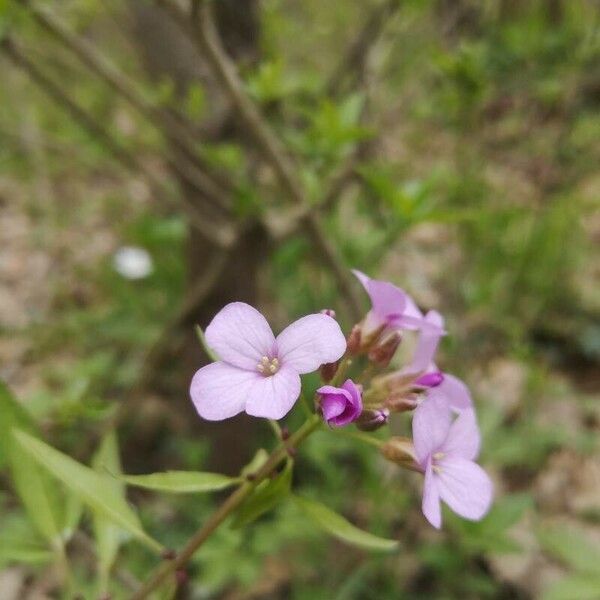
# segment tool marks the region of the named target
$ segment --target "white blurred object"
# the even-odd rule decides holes
[[[153,270],[153,262],[149,253],[144,248],[129,246],[125,246],[118,249],[113,256],[113,265],[116,271],[126,279],[137,280],[145,278],[151,274]]]

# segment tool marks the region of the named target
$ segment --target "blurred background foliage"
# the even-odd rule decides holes
[[[432,531],[421,515],[419,478],[384,462],[373,449],[339,436],[315,435],[299,455],[294,485],[376,534],[400,539],[401,551],[393,556],[373,555],[329,541],[302,520],[294,503],[283,503],[244,530],[224,526],[195,558],[181,598],[381,599],[454,598],[589,600],[600,599],[600,411],[598,403],[600,340],[597,243],[600,238],[600,8],[594,0],[406,0],[386,18],[360,70],[358,85],[338,85],[335,94],[327,91],[347,49],[379,3],[264,0],[260,6],[260,59],[239,65],[249,95],[261,105],[279,139],[300,159],[299,176],[312,203],[321,197],[325,183],[360,148],[351,172],[323,216],[326,232],[347,265],[393,281],[414,295],[421,307],[437,309],[448,318],[441,363],[470,383],[484,433],[483,465],[494,475],[498,497],[492,513],[481,523],[463,522],[447,513],[443,532]],[[157,200],[145,179],[121,168],[98,139],[84,131],[5,57],[0,57],[0,373],[50,443],[89,465],[116,408],[137,394],[147,352],[172,322],[189,286],[188,224],[184,213]],[[142,394],[137,413],[118,432],[125,472],[148,472],[159,468],[206,469],[211,442],[181,411],[192,364],[183,345],[171,353]],[[105,85],[85,72],[16,2],[0,2],[0,36],[17,34],[33,62],[42,66],[123,145],[178,193],[164,158],[166,141]],[[72,30],[89,39],[143,90],[144,97],[199,124],[210,111],[209,88],[196,83],[181,91],[168,77],[147,77],[127,6],[112,0],[64,0],[56,9]],[[342,308],[338,284],[313,257],[310,239],[293,232],[260,263],[257,302],[279,327],[295,316],[326,307],[336,308],[346,329],[352,324]],[[58,559],[24,511],[5,470],[1,478],[0,594],[4,599],[54,597]],[[132,495],[146,529],[168,547],[180,547],[215,504],[206,496],[164,496],[137,491]],[[237,177],[236,215],[246,219],[281,205],[276,193],[266,197],[255,182],[273,176],[234,138],[203,143],[205,158]],[[151,554],[121,536],[117,571],[108,584],[115,598],[125,597],[127,578],[143,577],[155,562]],[[144,248],[152,259],[152,273],[136,281],[115,270],[114,254],[125,245]],[[84,599],[97,597],[94,553],[73,562],[75,589]],[[85,541],[74,539],[67,548],[89,543],[95,524],[75,509],[64,517],[67,530],[79,523]],[[253,428],[250,449],[273,444],[268,426]],[[293,428],[302,418],[295,413],[285,421]]]

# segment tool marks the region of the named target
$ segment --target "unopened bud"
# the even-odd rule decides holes
[[[444,377],[443,373],[439,372],[434,372],[426,373],[417,378],[414,383],[419,386],[429,388],[437,387],[444,381]]]
[[[369,360],[378,366],[384,368],[388,366],[396,351],[401,341],[401,334],[398,332],[394,332],[386,338],[372,349],[371,350],[368,355]]]
[[[387,408],[392,412],[405,412],[413,410],[418,406],[419,402],[418,394],[413,393],[407,393],[409,394],[392,395],[387,398],[384,403]]]
[[[336,314],[335,310],[331,309],[322,309],[319,314],[323,314],[330,317],[334,319],[336,319]]]
[[[336,373],[339,365],[339,361],[332,363],[328,363],[321,366],[320,371],[320,376],[322,381],[326,383],[332,380]]]
[[[381,452],[386,459],[408,469],[418,471],[422,470],[416,461],[416,457],[412,440],[406,437],[391,437],[381,448]]]
[[[356,422],[358,429],[365,431],[374,431],[385,425],[388,422],[390,411],[384,408],[385,409],[367,409],[362,412],[359,418]]]
[[[361,328],[359,324],[354,325],[347,339],[347,352],[352,355],[355,355],[359,353],[361,349],[361,337],[362,339]]]

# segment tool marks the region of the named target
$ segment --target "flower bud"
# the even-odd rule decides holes
[[[358,429],[365,431],[374,431],[387,424],[390,412],[385,408],[383,409],[367,409],[362,412],[359,418],[356,422]]]
[[[385,400],[384,405],[392,412],[405,412],[413,410],[418,406],[419,400],[418,395],[414,393],[409,393],[407,394],[392,394]]]
[[[352,355],[355,355],[359,353],[361,349],[361,329],[360,325],[354,325],[347,339],[347,352]]]
[[[378,366],[384,368],[388,366],[396,351],[402,339],[400,332],[394,332],[373,348],[371,350],[368,355],[369,360]]]
[[[332,363],[328,363],[321,366],[320,371],[320,376],[322,381],[326,383],[332,380],[336,373],[339,365],[339,361]]]
[[[410,470],[421,471],[421,469],[417,462],[413,443],[411,439],[406,437],[391,437],[381,448],[381,452],[386,459]]]
[[[317,390],[320,408],[324,421],[331,427],[342,427],[356,420],[362,412],[362,401],[361,390],[352,380],[348,379],[341,387],[323,386]]]
[[[336,319],[336,314],[335,310],[331,309],[322,309],[319,314],[323,314],[330,317],[334,319]]]
[[[426,373],[417,378],[414,383],[418,386],[429,388],[438,387],[444,380],[444,374],[438,371],[434,372]]]

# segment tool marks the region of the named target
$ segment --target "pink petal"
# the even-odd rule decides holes
[[[190,395],[198,413],[202,418],[213,421],[227,419],[243,411],[245,407],[246,397],[256,382],[265,378],[260,373],[241,369],[219,361],[203,367],[196,372],[192,380],[190,388]]]
[[[357,277],[367,292],[371,300],[373,311],[379,318],[385,319],[392,315],[400,315],[404,313],[407,300],[407,296],[401,289],[386,281],[375,280],[370,278],[365,274],[357,270],[353,270],[354,275]]]
[[[491,480],[482,468],[474,462],[466,459],[455,457],[447,457],[438,462],[440,472],[435,474],[438,482],[438,489],[441,497],[453,511],[462,517],[471,520],[480,520],[489,510],[493,496],[493,485]]]
[[[415,452],[418,462],[424,468],[433,454],[439,451],[442,445],[445,441],[451,426],[451,414],[446,403],[441,398],[433,397],[428,397],[420,403],[415,410],[412,423],[413,437]]]
[[[439,451],[449,455],[470,460],[474,460],[478,455],[480,447],[480,434],[474,409],[470,408],[460,413],[451,426],[446,440]]]
[[[314,371],[324,364],[336,362],[346,351],[346,341],[337,321],[323,314],[312,314],[299,319],[291,324],[279,334],[276,341],[279,360],[285,366],[292,369],[301,374]]]
[[[440,499],[436,477],[433,472],[431,462],[429,462],[426,469],[424,482],[422,504],[422,512],[427,519],[435,528],[440,529],[442,521]]]
[[[272,376],[261,376],[256,380],[248,391],[246,402],[246,411],[249,415],[273,419],[281,419],[290,411],[300,394],[301,384],[299,374],[293,369],[285,366]],[[324,318],[332,321],[329,316]]]
[[[428,327],[421,329],[412,362],[409,368],[410,372],[417,373],[428,370],[431,366],[440,340],[444,333],[443,326],[443,317],[437,312],[432,310],[427,313],[424,320],[433,327]]]
[[[263,315],[251,306],[241,302],[234,302],[225,306],[213,319],[206,329],[205,335],[208,346],[217,353],[220,359],[236,367],[256,371],[256,367],[263,355],[271,358],[275,348],[275,339],[270,327]]]
[[[444,381],[435,389],[436,393],[444,396],[450,408],[457,412],[473,407],[472,399],[469,391],[466,385],[461,380],[450,374],[444,373]]]

